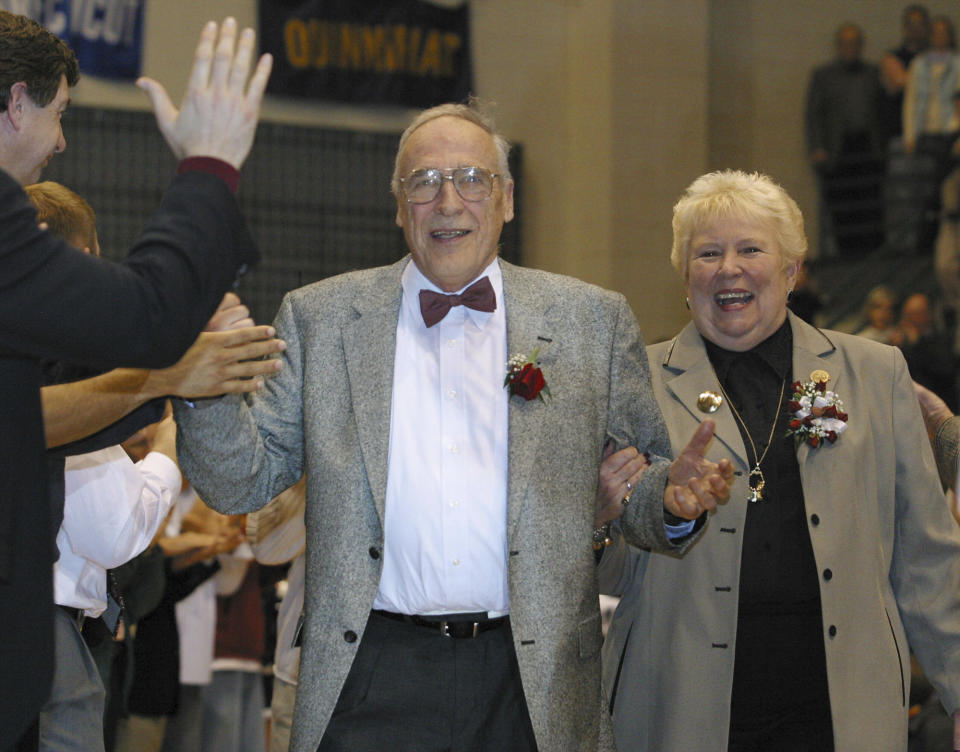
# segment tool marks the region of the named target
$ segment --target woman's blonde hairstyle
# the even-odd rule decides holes
[[[796,203],[785,190],[766,175],[733,170],[725,170],[701,175],[689,186],[673,208],[673,242],[670,257],[671,262],[683,280],[687,279],[690,244],[694,235],[708,225],[718,220],[731,217],[765,225],[772,230],[782,255],[783,268],[802,261],[808,251],[802,214]]]

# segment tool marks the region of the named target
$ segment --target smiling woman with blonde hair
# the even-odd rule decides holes
[[[950,712],[960,707],[960,533],[949,514],[904,359],[897,349],[847,334],[816,329],[789,313],[786,305],[806,249],[802,214],[785,190],[766,176],[729,170],[699,177],[685,192],[674,209],[672,261],[684,284],[693,320],[674,339],[648,348],[652,385],[675,449],[707,418],[716,422],[716,433],[706,457],[732,457],[736,474],[729,501],[707,515],[705,534],[681,557],[631,550],[617,535],[600,562],[601,591],[622,596],[604,645],[604,686],[620,752],[691,750],[702,752],[905,750],[911,646]],[[626,482],[636,483],[622,450],[604,461],[600,489],[606,500],[630,497]]]

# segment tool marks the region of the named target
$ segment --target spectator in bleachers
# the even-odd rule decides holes
[[[935,244],[934,261],[937,280],[944,298],[944,304],[952,313],[954,325],[960,317],[960,165],[954,160],[956,166],[943,182],[941,188],[941,211],[937,237]],[[954,352],[960,354],[960,327],[957,327],[957,336],[954,342]],[[956,161],[960,148],[960,138],[953,146],[953,156]],[[956,97],[955,106],[960,110],[960,97]]]
[[[896,330],[895,324],[896,314],[896,296],[890,288],[884,285],[880,285],[873,288],[867,296],[862,310],[867,324],[856,333],[860,336],[889,345]]]
[[[260,590],[260,570],[250,546],[244,540],[231,554],[219,556],[221,568],[214,578],[216,593],[216,630],[210,683],[204,687],[202,697],[203,713],[201,749],[205,752],[267,752],[263,717],[264,705],[263,668],[261,660],[265,649],[266,629]],[[243,515],[229,517],[229,523],[242,536],[245,522]]]
[[[903,124],[904,148],[909,153],[920,152],[932,154],[936,157],[944,157],[948,152],[956,131],[960,128],[960,121],[953,103],[953,96],[960,88],[960,61],[956,53],[954,25],[949,18],[942,16],[932,19],[930,49],[915,57],[910,66],[904,99]]]
[[[902,306],[898,332],[890,343],[899,346],[907,362],[912,379],[929,389],[942,398],[952,411],[957,412],[956,359],[953,353],[951,338],[937,327],[930,300],[925,294],[917,293],[907,297]]]
[[[883,93],[878,67],[862,59],[864,36],[859,26],[850,22],[840,25],[835,34],[836,59],[815,69],[808,89],[806,105],[806,136],[810,161],[818,176],[822,202],[825,212],[820,224],[829,224],[833,243],[839,251],[872,250],[882,243],[882,215],[881,192],[886,141],[883,131],[881,109]]]
[[[885,92],[883,103],[883,117],[884,129],[889,139],[901,137],[903,130],[902,117],[904,92],[907,82],[909,66],[916,55],[926,50],[929,44],[930,28],[930,16],[925,6],[913,4],[906,7],[902,14],[902,38],[900,46],[889,51],[880,62],[881,81]]]

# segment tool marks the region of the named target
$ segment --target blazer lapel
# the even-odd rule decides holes
[[[353,408],[357,423],[360,446],[366,473],[382,527],[384,520],[390,421],[397,325],[402,291],[400,277],[408,257],[384,269],[370,281],[369,287],[352,301],[354,318],[342,327],[343,345]]]
[[[832,367],[832,357],[836,351],[836,347],[826,334],[814,327],[807,324],[792,314],[789,314],[794,339],[793,374],[794,380],[804,382],[811,380],[811,375],[814,371],[821,370],[829,374],[828,389],[839,392],[842,388],[842,376],[837,367]],[[807,462],[817,455],[811,447],[805,443],[798,448],[797,456],[802,476],[805,474]],[[804,476],[805,487],[811,487],[806,485],[806,480]]]
[[[697,405],[701,392],[710,391],[722,396],[722,392],[716,375],[709,361],[704,344],[692,322],[686,326],[668,348],[662,363],[655,366],[663,369],[663,382],[666,389],[698,424],[709,418],[716,423],[715,438],[724,444],[744,468],[749,469],[750,460],[747,456],[738,426],[725,396],[716,413],[702,412]]]
[[[550,308],[544,309],[541,297],[518,268],[501,260],[506,320],[508,357],[514,354],[524,354],[529,357],[535,348],[540,348],[540,361],[545,365],[555,362],[562,343],[557,339]],[[534,474],[535,461],[541,436],[545,405],[538,399],[527,401],[516,396],[509,399],[508,416],[508,541],[512,540],[519,520],[529,484]]]

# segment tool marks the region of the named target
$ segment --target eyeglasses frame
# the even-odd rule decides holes
[[[489,174],[491,181],[501,178],[502,174],[491,172],[485,168],[474,165],[456,167],[440,168],[426,168],[412,171],[406,178],[398,178],[403,189],[406,203],[413,205],[425,205],[437,200],[443,188],[443,182],[449,179],[457,194],[461,199],[470,203],[478,203],[490,200],[493,195],[493,183],[492,181],[490,194],[481,199],[472,199],[464,197],[461,193],[454,179],[454,173],[459,170],[478,170]],[[436,171],[440,174],[441,180],[434,197],[427,201],[417,202],[413,201],[407,196],[405,184],[414,174]]]

